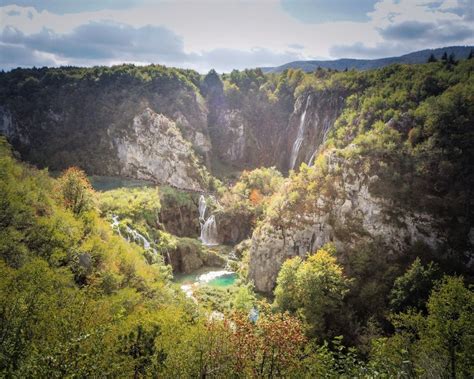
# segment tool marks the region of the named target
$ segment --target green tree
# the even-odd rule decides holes
[[[413,308],[417,310],[426,310],[425,305],[428,298],[434,285],[435,280],[439,279],[439,267],[431,261],[426,267],[422,265],[420,259],[416,258],[415,260],[406,272],[401,276],[396,279],[389,296],[391,309],[395,312],[400,312],[405,311],[409,308]]]
[[[435,56],[433,55],[435,54],[430,54],[430,55],[427,61],[428,63],[437,62],[437,60]]]
[[[474,348],[474,292],[465,286],[462,277],[454,277],[446,276],[442,281],[433,291],[427,303],[427,317],[413,310],[391,316],[396,329],[396,334],[384,342],[393,348],[385,349],[387,353],[397,346],[401,349],[409,352],[409,359],[417,372],[425,377],[442,377],[459,378],[472,377],[474,370],[474,359],[472,355]]]
[[[249,312],[255,304],[256,300],[255,296],[252,291],[248,286],[241,285],[233,296],[232,301],[233,308],[239,311],[244,312]]]
[[[297,273],[303,262],[300,257],[295,257],[285,261],[280,270],[277,279],[277,284],[274,292],[275,296],[274,304],[280,309],[285,311],[296,312],[300,306],[300,302],[296,296],[298,292]]]
[[[335,256],[335,248],[331,245],[325,245],[314,254],[309,256],[306,261],[302,262],[297,258],[292,259],[285,266],[283,272],[279,275],[275,292],[275,305],[284,311],[295,311],[308,323],[310,334],[322,337],[326,337],[331,334],[332,318],[342,306],[343,299],[348,291],[350,282],[343,274],[342,268],[337,263]]]
[[[146,376],[151,368],[158,369],[166,357],[163,351],[157,351],[155,343],[155,339],[160,335],[160,329],[158,325],[154,325],[149,328],[145,328],[142,324],[138,324],[135,329],[130,331],[127,335],[120,335],[118,339],[119,343],[118,353],[131,358],[133,362],[133,366],[134,378],[137,378]]]
[[[451,53],[448,58],[448,63],[452,64],[456,64],[457,62],[455,56],[455,54],[453,53]]]
[[[446,277],[440,286],[431,295],[427,305],[429,315],[426,320],[426,328],[423,332],[421,340],[428,346],[436,346],[440,352],[446,352],[449,359],[448,363],[449,367],[449,374],[451,378],[472,376],[474,373],[474,360],[472,353],[474,350],[474,294],[470,289],[466,288],[461,277]]]

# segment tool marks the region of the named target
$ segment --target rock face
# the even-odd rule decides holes
[[[252,215],[250,214],[240,213],[242,214],[234,214],[230,216],[225,214],[218,214],[216,218],[217,222],[218,235],[221,243],[228,245],[235,245],[251,236],[253,224],[252,223]]]
[[[116,175],[132,177],[139,179],[152,180],[159,183],[167,183],[178,188],[193,190],[202,190],[202,179],[199,175],[199,168],[191,144],[185,141],[175,123],[164,116],[153,112],[149,107],[134,117],[131,126],[127,129],[127,133],[121,133],[110,128],[108,133],[112,138],[113,144],[116,150],[119,163],[119,170]]]
[[[368,240],[380,240],[386,245],[388,254],[402,253],[406,248],[417,242],[422,242],[434,250],[442,245],[446,238],[438,220],[433,219],[429,214],[424,214],[398,209],[388,200],[371,195],[370,186],[379,179],[375,176],[370,176],[355,170],[342,159],[328,154],[326,158],[328,162],[328,171],[333,181],[334,192],[332,196],[320,194],[305,211],[294,211],[291,219],[286,223],[280,223],[267,219],[253,234],[250,254],[249,275],[257,291],[269,293],[273,290],[280,267],[286,259],[296,256],[303,257],[329,242],[333,242],[339,252],[351,247],[355,241]]]
[[[289,114],[276,107],[263,107],[247,113],[242,109],[235,109],[224,104],[212,112],[216,114],[213,124],[209,124],[214,157],[225,164],[241,169],[254,168],[264,166],[272,166],[283,167],[282,148],[286,128],[288,124]]]
[[[228,164],[242,169],[263,166],[275,166],[282,171],[297,168],[302,162],[309,163],[313,160],[319,148],[325,141],[328,133],[342,111],[345,99],[344,94],[333,90],[327,91],[310,91],[299,96],[292,105],[292,112],[275,105],[259,106],[247,113],[240,109],[234,109],[222,100],[219,104],[218,108],[213,110],[215,116],[213,120],[214,126],[210,128],[214,154],[222,161]]]
[[[117,75],[110,78],[101,75],[93,81],[83,77],[71,83],[64,79],[46,81],[35,89],[19,93],[14,83],[0,92],[0,131],[21,154],[22,158],[41,167],[48,167],[52,170],[62,170],[72,165],[79,166],[90,174],[103,175],[123,175],[154,180],[187,189],[201,189],[195,168],[190,166],[191,148],[201,163],[212,171],[214,161],[240,170],[274,166],[283,171],[288,170],[293,152],[295,168],[302,162],[307,162],[320,145],[339,114],[344,102],[344,95],[334,90],[317,91],[313,90],[300,95],[295,101],[291,95],[276,103],[265,97],[247,93],[236,100],[225,94],[219,77],[215,73],[201,89],[187,79],[183,81],[177,73],[168,72],[169,76],[157,77],[153,80],[137,80],[130,76]],[[169,123],[173,122],[181,138],[175,143],[163,133]],[[171,148],[178,150],[174,156],[169,154]],[[152,119],[151,112],[161,116]],[[183,140],[191,144],[184,148]],[[48,78],[54,71],[43,76]],[[301,142],[296,144],[299,134]]]
[[[34,91],[27,94],[19,94],[12,88],[6,89],[0,102],[0,133],[6,136],[15,149],[21,153],[23,159],[42,167],[57,171],[73,165],[84,169],[88,174],[105,175],[123,175],[135,178],[146,178],[186,189],[200,189],[204,185],[199,177],[205,163],[210,160],[211,145],[207,125],[207,108],[204,100],[195,88],[175,78],[171,78],[164,83],[161,79],[148,82],[116,78],[94,82],[84,78],[72,84],[60,80],[49,82],[40,88],[47,95],[40,95]]]
[[[205,249],[199,241],[188,238],[183,238],[179,240],[175,251],[171,252],[169,257],[170,261],[169,263],[172,267],[174,273],[190,273],[204,266],[213,267],[224,267],[226,263],[226,260],[215,252]]]
[[[172,207],[166,207],[162,206],[160,213],[160,222],[164,225],[164,229],[168,232],[179,237],[187,237],[198,238],[200,232],[199,215],[195,208],[183,207],[176,206]]]
[[[302,162],[312,164],[319,150],[320,146],[324,143],[329,132],[332,128],[337,118],[342,111],[345,99],[344,96],[336,91],[321,91],[317,92],[309,92],[298,97],[295,102],[294,110],[290,117],[287,133],[286,144],[284,150],[287,152],[285,165],[287,169],[297,169]]]

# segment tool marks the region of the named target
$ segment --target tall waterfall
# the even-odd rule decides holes
[[[305,121],[307,109],[310,103],[310,96],[308,96],[304,110],[302,114],[301,114],[297,137],[294,142],[292,149],[290,160],[290,169],[294,169],[298,156],[298,154],[304,139],[305,129]]]
[[[205,215],[207,207],[207,204],[204,196],[202,194],[199,199],[199,204],[198,208],[199,210],[199,216],[200,222],[205,220]]]
[[[214,215],[210,215],[206,220],[206,215],[207,205],[205,197],[201,194],[199,201],[199,219],[201,227],[200,239],[203,244],[209,246],[218,245],[218,236],[216,220]]]

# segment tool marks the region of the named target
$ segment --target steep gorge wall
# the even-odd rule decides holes
[[[287,160],[286,164],[288,169],[297,169],[301,163],[313,164],[320,148],[324,143],[337,118],[341,114],[344,104],[345,98],[343,94],[335,90],[325,90],[321,91],[312,91],[298,97],[295,102],[293,114],[291,114],[288,126],[285,148]]]
[[[207,186],[202,177],[202,162],[208,161],[211,148],[207,127],[207,108],[199,92],[175,79],[169,79],[171,85],[157,81],[146,82],[119,78],[95,81],[83,79],[71,83],[67,80],[33,86],[27,90],[19,83],[13,83],[10,88],[3,89],[0,104],[0,133],[4,134],[26,160],[43,167],[48,167],[52,170],[60,170],[72,165],[80,166],[90,174],[122,176],[153,180],[159,183],[167,183],[185,189],[200,190]]]
[[[0,133],[5,134],[25,160],[52,170],[61,170],[72,165],[79,166],[91,174],[128,176],[140,179],[149,179],[159,183],[167,183],[180,188],[201,190],[207,186],[201,179],[201,165],[213,170],[212,162],[219,161],[238,170],[267,166],[275,166],[282,171],[297,167],[301,162],[307,162],[324,141],[326,133],[333,125],[342,108],[344,97],[335,91],[306,92],[296,99],[283,102],[271,102],[263,95],[246,94],[237,104],[220,89],[211,94],[177,78],[144,81],[118,76],[106,80],[101,77],[93,81],[85,78],[71,82],[67,79],[40,83],[27,87],[20,80],[3,89],[0,98]],[[297,137],[301,137],[294,164],[289,165]],[[165,130],[170,130],[169,123],[174,123],[176,138],[167,136]],[[188,148],[184,141],[191,143]]]
[[[249,276],[254,283],[256,290],[267,293],[271,293],[276,283],[276,279],[281,266],[285,260],[297,256],[304,257],[329,242],[334,243],[339,252],[347,252],[362,242],[378,241],[383,248],[380,254],[394,257],[399,256],[415,245],[420,243],[434,251],[438,250],[446,243],[449,232],[443,226],[446,220],[437,219],[430,214],[400,207],[388,199],[373,194],[372,187],[381,179],[376,175],[364,171],[364,160],[348,163],[345,159],[326,152],[327,172],[322,184],[314,194],[302,193],[297,201],[292,203],[287,199],[278,213],[278,218],[269,217],[254,231],[250,251]]]
[[[312,91],[305,93],[296,98],[293,105],[290,113],[279,104],[256,103],[254,107],[247,105],[240,109],[234,109],[226,104],[224,99],[216,111],[216,119],[210,130],[213,152],[221,161],[241,169],[249,169],[264,166],[268,167],[275,166],[281,171],[285,172],[291,169],[297,169],[301,163],[311,164],[320,146],[325,142],[328,133],[343,110],[345,95],[336,90]]]

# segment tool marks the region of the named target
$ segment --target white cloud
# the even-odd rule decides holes
[[[48,30],[57,42],[69,40],[88,25],[123,25],[134,46],[116,48],[116,53],[103,58],[103,63],[126,61],[162,63],[193,67],[205,71],[212,67],[223,70],[233,67],[241,68],[257,65],[276,65],[292,60],[337,57],[349,51],[340,47],[353,46],[352,53],[368,57],[376,56],[396,47],[403,53],[427,47],[434,47],[444,44],[474,44],[471,25],[467,0],[430,1],[426,0],[382,0],[375,4],[373,12],[369,13],[367,22],[337,22],[314,24],[301,22],[285,11],[278,0],[247,1],[243,0],[179,0],[175,1],[137,2],[137,6],[126,9],[107,9],[91,12],[57,14],[31,7],[8,6],[0,7],[0,25],[5,27],[12,26],[23,34],[29,42],[28,47],[38,52],[54,53],[60,59],[64,58],[71,64],[97,63],[98,58],[93,60],[85,54],[83,59],[70,53],[41,48],[40,44],[34,45],[31,38]],[[97,45],[101,32],[81,40],[80,47],[86,52],[88,42],[92,48]],[[170,38],[159,39],[157,30],[169,32],[181,45],[166,45]],[[406,26],[411,26],[422,38],[406,32]],[[430,30],[437,30],[433,36]],[[105,52],[111,51],[104,46]]]

